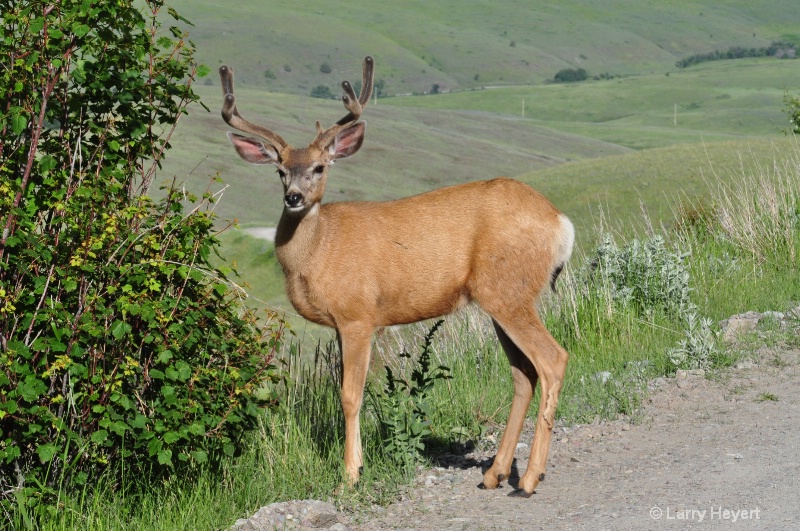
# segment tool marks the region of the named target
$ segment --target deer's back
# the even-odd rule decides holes
[[[481,285],[502,284],[513,290],[529,290],[534,297],[548,281],[553,254],[553,236],[559,230],[558,211],[546,198],[525,184],[507,178],[458,185],[395,201],[330,203],[322,206],[319,248],[303,274],[290,279],[290,297],[300,313],[311,320],[331,326],[362,311],[374,315],[376,326],[405,323],[446,314],[476,297]]]

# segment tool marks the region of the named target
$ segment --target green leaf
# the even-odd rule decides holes
[[[191,452],[192,457],[199,463],[206,463],[208,459],[207,453],[205,451],[200,450]]]
[[[12,109],[11,120],[10,118],[11,127],[11,131],[14,136],[18,136],[26,129],[27,125],[27,121],[26,117],[20,114],[14,114]]]
[[[151,457],[157,454],[161,449],[164,443],[160,439],[156,438],[152,438],[148,444],[148,452]]]
[[[163,437],[164,442],[168,444],[172,444],[177,441],[181,438],[179,434],[177,432],[171,431],[164,434]]]
[[[17,387],[17,390],[20,396],[27,402],[35,402],[39,397],[39,396],[47,391],[47,386],[39,379],[32,375],[27,375],[25,380],[19,383]]]
[[[133,428],[140,430],[146,428],[147,419],[144,415],[140,414],[136,414],[135,418],[127,422]]]
[[[75,35],[80,38],[84,36],[90,32],[90,27],[81,23],[77,22],[72,25],[72,30]]]
[[[162,450],[158,452],[157,456],[159,464],[163,465],[167,465],[172,466],[172,451],[168,449],[165,450]]]
[[[132,331],[131,325],[122,321],[118,320],[112,325],[111,330],[112,336],[116,339],[121,339],[123,336]]]
[[[37,447],[36,451],[42,463],[46,463],[50,462],[58,451],[58,447],[52,444],[48,443],[47,444],[41,445]]]
[[[39,161],[39,165],[40,171],[46,174],[50,171],[56,166],[57,162],[55,158],[49,155],[44,155]]]
[[[180,381],[184,381],[188,380],[191,376],[192,370],[191,366],[187,363],[183,361],[180,361],[175,364],[178,374],[178,378]]]
[[[93,433],[90,438],[91,442],[96,443],[94,444],[99,444],[103,442],[107,439],[108,435],[108,430],[98,430]]]
[[[129,426],[125,422],[121,421],[116,421],[109,425],[109,429],[118,435],[124,435],[125,431],[129,430]]]

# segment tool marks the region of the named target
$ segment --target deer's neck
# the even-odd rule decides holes
[[[322,219],[319,202],[305,213],[299,216],[290,214],[284,210],[277,227],[275,241],[276,255],[286,274],[300,273],[305,265],[312,263],[310,259],[321,243]]]

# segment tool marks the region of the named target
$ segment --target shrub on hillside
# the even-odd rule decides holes
[[[717,50],[711,52],[692,55],[676,62],[677,68],[685,68],[705,62],[746,58],[765,57],[771,57],[783,59],[792,59],[796,58],[797,45],[791,42],[777,41],[767,47],[753,48],[745,48],[734,46],[725,51]]]
[[[163,1],[96,3],[66,0],[53,4],[21,0],[0,14],[5,38],[0,44],[6,67],[0,70],[0,271],[0,506],[7,515],[14,507],[56,509],[45,504],[53,488],[86,481],[112,463],[132,472],[208,462],[237,452],[243,434],[271,398],[264,385],[278,377],[272,360],[282,332],[279,321],[263,328],[241,303],[239,291],[210,260],[220,247],[213,228],[212,195],[206,194],[199,200],[172,186],[162,201],[153,201],[147,195],[179,117],[198,99],[190,85],[205,69],[193,63],[193,49],[179,28],[161,29]],[[186,21],[170,8],[172,19]]]
[[[559,71],[554,77],[554,81],[558,83],[565,83],[578,82],[583,81],[587,79],[588,75],[586,70],[582,68],[574,69],[570,68],[566,68]]]
[[[335,97],[329,87],[323,85],[319,85],[311,89],[310,96],[316,98],[328,99],[332,99]]]

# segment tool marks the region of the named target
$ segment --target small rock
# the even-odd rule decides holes
[[[529,445],[521,442],[516,445],[516,450],[519,451],[526,451],[529,449]]]
[[[594,380],[600,382],[601,384],[605,384],[611,377],[612,376],[611,372],[607,371],[601,371],[594,374],[593,377]]]
[[[728,342],[732,342],[742,335],[755,329],[762,315],[756,312],[748,312],[748,313],[735,316],[721,322],[720,324],[723,334],[724,341]]]
[[[339,531],[346,530],[347,518],[336,510],[332,504],[316,500],[296,500],[276,503],[262,507],[254,514],[250,518],[237,520],[231,529],[235,531],[257,531],[265,529],[280,529],[290,526],[294,527],[299,525],[305,527],[335,529]]]

